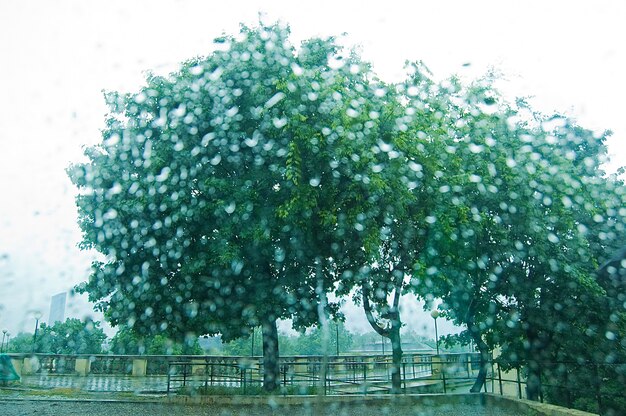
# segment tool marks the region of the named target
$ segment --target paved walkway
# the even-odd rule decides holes
[[[59,388],[69,388],[87,392],[120,392],[143,393],[166,393],[168,389],[167,376],[149,376],[139,377],[112,375],[91,375],[85,376],[40,374],[38,375],[22,376],[21,385],[28,388],[42,388],[46,389]],[[429,386],[437,387],[436,392],[442,388],[441,380],[426,380],[415,380],[404,384],[408,391],[415,392],[418,387],[423,388]],[[339,383],[330,388],[334,394],[346,394],[363,393],[363,386]],[[388,383],[370,383],[367,388],[368,393],[388,392],[389,388]],[[448,385],[449,392],[465,393],[469,391],[469,384],[465,383],[460,385]],[[187,386],[200,386],[204,384],[203,377],[187,379]],[[176,378],[171,381],[170,387],[171,391],[175,391],[183,385],[182,379]],[[231,382],[216,382],[216,385],[239,387],[239,383]]]
[[[269,403],[261,405],[229,405],[211,404],[191,405],[151,402],[96,401],[40,400],[27,400],[5,399],[0,401],[0,416],[19,416],[33,414],[40,416],[67,416],[71,415],[92,416],[127,416],[150,415],[185,416],[214,415],[227,416],[276,416],[280,415],[319,416],[402,416],[407,415],[438,416],[521,416],[525,414],[514,410],[492,409],[477,405],[459,404],[433,407],[427,406],[361,403],[342,404],[334,403],[319,405],[312,403],[301,405],[280,406]]]

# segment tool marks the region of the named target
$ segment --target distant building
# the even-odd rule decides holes
[[[221,351],[223,347],[222,341],[220,336],[203,336],[198,339],[200,347],[206,352],[212,354]]]
[[[48,323],[51,326],[58,322],[65,322],[65,309],[67,294],[66,292],[63,292],[52,296],[50,306],[49,318]]]

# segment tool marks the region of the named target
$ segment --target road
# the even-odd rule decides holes
[[[431,408],[426,408],[418,406],[372,403],[350,404],[328,404],[317,406],[311,403],[302,405],[280,406],[273,406],[269,404],[252,406],[242,405],[222,405],[208,404],[188,405],[152,402],[106,401],[33,400],[13,399],[1,398],[0,403],[0,415],[7,416],[22,416],[27,415],[48,416],[67,416],[71,415],[90,416],[129,416],[152,415],[183,416],[209,415],[222,416],[277,416],[281,415],[314,416],[382,416],[386,415],[401,416],[405,415],[440,416],[522,416],[522,413],[503,413],[502,409],[491,409],[480,406],[464,405],[459,405]]]

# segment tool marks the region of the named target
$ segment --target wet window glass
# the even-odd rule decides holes
[[[2,195],[0,213],[0,413],[10,415],[55,410],[56,415],[105,409],[113,414],[147,413],[204,414],[208,408],[224,414],[272,414],[299,411],[309,414],[548,414],[551,405],[611,416],[626,413],[626,202],[623,100],[626,56],[621,43],[626,8],[619,3],[537,2],[518,4],[450,2],[431,4],[337,2],[256,4],[241,0],[218,6],[198,1],[68,2],[6,2],[0,5],[0,176]]]

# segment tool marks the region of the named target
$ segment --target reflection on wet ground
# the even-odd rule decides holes
[[[70,388],[84,391],[101,392],[167,392],[167,376],[147,376],[143,377],[121,376],[113,376],[91,375],[82,377],[69,375],[34,375],[34,376],[22,376],[22,385],[37,388]]]

